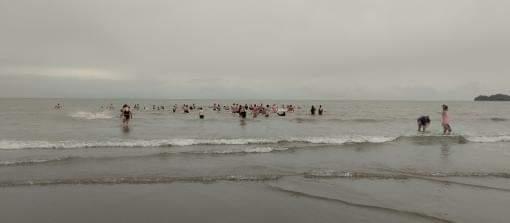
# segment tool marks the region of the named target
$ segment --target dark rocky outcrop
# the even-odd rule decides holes
[[[474,99],[476,101],[510,101],[510,96],[508,95],[500,94],[497,94],[489,96],[481,95],[479,96]]]

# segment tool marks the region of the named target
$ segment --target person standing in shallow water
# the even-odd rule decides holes
[[[322,116],[323,114],[323,110],[324,112],[322,105],[320,105],[318,111],[318,115]]]
[[[430,123],[431,122],[429,116],[422,116],[417,119],[418,128],[418,132],[425,132],[426,130],[426,129]]]
[[[241,106],[240,105],[239,113],[239,117],[240,115],[241,119],[245,119],[246,117],[246,111],[245,107]]]
[[[204,119],[204,112],[202,107],[200,107],[199,110],[199,117],[200,119]]]
[[[121,116],[123,124],[124,127],[128,127],[129,122],[132,118],[133,116],[131,110],[130,112],[130,107],[126,104],[124,104],[122,109],[121,110]]]
[[[444,135],[451,134],[452,130],[450,124],[450,118],[448,114],[448,106],[444,104],[442,106],[442,119],[443,133]]]
[[[59,103],[53,107],[55,108],[53,109],[58,110],[60,110],[64,107]]]
[[[316,109],[314,105],[312,105],[311,108],[310,113],[311,111],[311,115],[315,115]]]

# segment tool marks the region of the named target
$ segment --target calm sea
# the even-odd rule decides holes
[[[62,221],[70,220],[57,214],[70,212],[76,192],[38,188],[53,185],[119,185],[114,189],[90,189],[86,196],[101,193],[104,200],[120,200],[115,191],[126,190],[133,194],[157,190],[164,191],[155,197],[149,193],[143,197],[153,197],[151,201],[139,201],[152,208],[146,210],[160,210],[164,206],[151,204],[164,194],[183,193],[193,197],[198,190],[208,196],[195,197],[195,203],[183,197],[178,199],[178,204],[195,206],[209,202],[207,207],[226,200],[228,205],[239,206],[238,197],[248,196],[245,210],[259,210],[260,206],[252,202],[263,195],[268,199],[259,201],[270,207],[274,202],[284,206],[313,204],[308,208],[301,207],[289,218],[296,222],[304,222],[307,216],[319,217],[321,210],[327,210],[333,206],[314,202],[334,202],[349,207],[338,212],[333,210],[328,216],[348,216],[353,221],[364,215],[363,222],[377,222],[381,213],[387,221],[407,222],[412,221],[502,222],[507,218],[510,184],[510,102],[462,102],[360,101],[174,100],[13,99],[0,99],[0,184],[2,196],[14,198],[0,203],[7,219],[30,223],[30,218],[15,211],[20,209],[47,213],[47,220],[60,216]],[[292,104],[300,109],[283,117],[275,115],[254,118],[250,115],[244,120],[226,110],[214,111],[209,107],[215,103],[229,106],[233,103],[250,104]],[[142,110],[136,111],[128,129],[122,128],[119,109],[124,104],[140,104]],[[442,104],[448,104],[453,134],[449,136],[441,136],[440,113]],[[174,104],[194,104],[205,108],[205,119],[200,120],[197,111],[186,114],[179,109],[174,113],[170,110]],[[59,209],[30,206],[33,202],[51,199],[44,196],[49,193],[61,198]],[[164,185],[177,182],[192,183],[196,191],[188,191],[178,186],[173,189],[156,187],[124,187],[120,185]],[[422,115],[429,115],[432,121],[427,133],[417,133],[416,119]],[[117,205],[125,216],[140,210],[127,203]],[[324,116],[310,115],[310,105],[325,107]],[[312,200],[294,200],[285,193],[307,197]],[[103,210],[91,204],[86,207],[96,214]],[[28,193],[36,197],[19,201],[21,195]],[[211,186],[200,186],[195,183],[222,182]],[[325,208],[306,214],[306,210],[320,206]],[[174,212],[184,220],[189,219],[184,212]],[[350,208],[359,209],[361,215],[352,215]],[[267,211],[269,215],[278,218],[280,212]],[[64,108],[56,111],[53,107],[59,102]],[[152,110],[153,106],[165,106],[164,110]],[[216,197],[214,202],[201,199]],[[161,223],[167,218],[153,218]],[[114,110],[103,109],[111,104]],[[233,192],[236,197],[224,198]],[[225,217],[211,213],[207,216]],[[253,185],[253,181],[266,183]],[[216,191],[229,191],[218,195]],[[229,184],[233,181],[243,185]]]

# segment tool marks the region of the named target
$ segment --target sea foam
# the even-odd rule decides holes
[[[142,147],[160,147],[206,145],[266,145],[253,148],[247,148],[245,152],[270,152],[282,147],[290,143],[313,144],[338,145],[351,144],[361,144],[363,143],[376,144],[406,140],[412,140],[425,139],[429,141],[444,139],[450,139],[464,143],[468,142],[481,143],[510,142],[510,135],[503,135],[501,136],[402,136],[398,137],[376,136],[350,136],[328,137],[302,137],[280,138],[247,138],[219,139],[166,139],[144,140],[119,140],[97,141],[57,141],[53,142],[47,141],[0,140],[0,149],[8,150],[17,149],[66,149],[89,148]]]
[[[466,137],[467,140],[471,142],[482,143],[486,143],[505,142],[510,142],[510,135],[502,135],[498,136],[478,136]]]
[[[79,119],[91,120],[102,119],[109,119],[113,118],[113,115],[111,113],[107,112],[93,112],[80,111],[70,114],[71,117]]]
[[[356,136],[342,137],[313,137],[272,139],[264,138],[245,138],[223,139],[167,139],[145,140],[122,140],[100,141],[57,141],[53,142],[45,141],[33,141],[11,140],[0,140],[0,149],[64,149],[87,148],[118,147],[160,147],[181,146],[204,145],[249,145],[253,144],[258,145],[270,145],[292,143],[319,144],[336,144],[375,143],[381,143],[393,141],[396,137],[378,137]],[[244,152],[258,152],[270,150],[279,147],[271,147],[260,147],[253,149],[258,151],[248,150]]]

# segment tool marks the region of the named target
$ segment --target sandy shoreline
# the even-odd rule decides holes
[[[287,193],[272,189],[265,184],[259,183],[244,183],[218,182],[213,184],[191,183],[159,184],[154,185],[64,186],[9,188],[0,189],[1,200],[0,205],[3,222],[135,222],[241,222],[334,222],[340,221],[355,222],[379,222],[383,219],[388,222],[441,222],[430,218],[396,211],[351,205],[344,203]]]
[[[510,201],[510,192],[490,188],[472,187],[460,184],[409,178],[405,179],[343,178],[307,178],[296,176],[289,176],[278,179],[262,181],[227,181],[223,180],[207,182],[181,182],[146,184],[117,184],[107,185],[101,184],[47,185],[0,187],[2,222],[140,222],[150,220],[150,222],[311,222],[469,222],[503,222],[509,217],[506,206]]]

